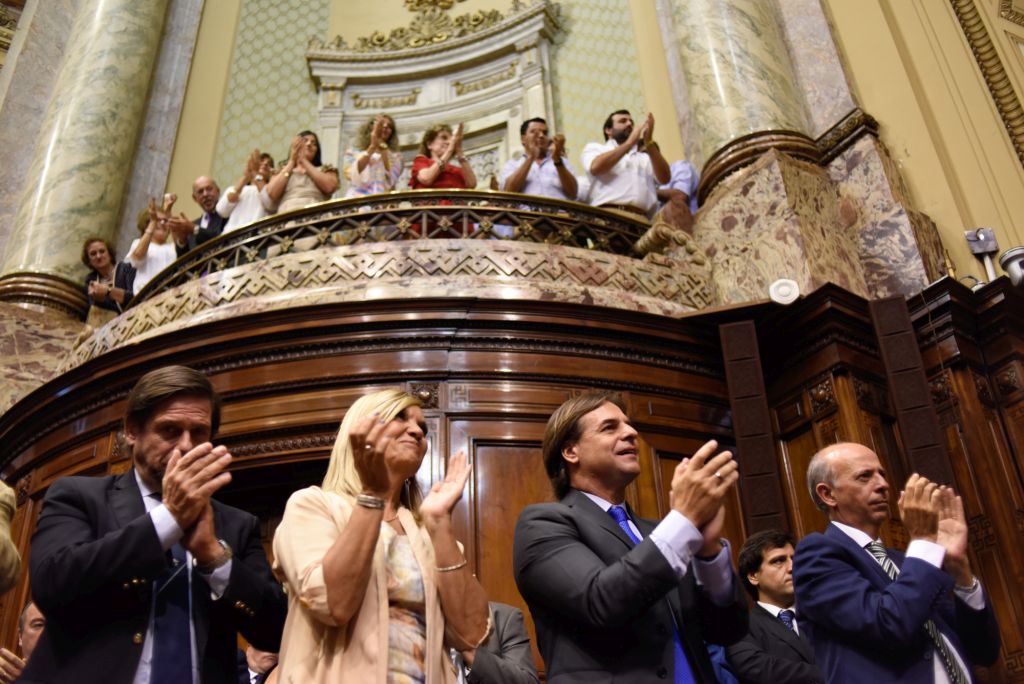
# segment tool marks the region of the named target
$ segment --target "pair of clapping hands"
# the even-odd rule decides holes
[[[962,500],[951,487],[937,484],[920,475],[915,473],[908,480],[898,502],[902,522],[911,540],[921,539],[937,543],[945,549],[944,568],[962,585],[968,585],[973,581],[967,556],[968,542],[968,528]]]
[[[700,530],[705,542],[697,555],[703,557],[715,556],[722,548],[720,537],[725,518],[724,498],[739,479],[738,466],[729,450],[715,454],[719,444],[713,439],[706,443],[690,458],[684,458],[676,468],[673,474],[669,498],[670,507],[684,516]]]
[[[214,565],[226,552],[218,540],[215,530],[211,496],[231,481],[231,475],[227,470],[232,458],[225,445],[215,446],[206,441],[183,454],[177,449],[172,450],[162,481],[162,502],[185,533],[180,543],[193,555],[199,565]]]

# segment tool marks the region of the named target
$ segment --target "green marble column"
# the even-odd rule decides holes
[[[32,159],[0,271],[0,299],[49,307],[71,313],[85,304],[84,295],[76,299],[84,272],[80,259],[82,241],[92,233],[113,239],[143,117],[166,14],[167,0],[84,0],[75,22],[40,135],[32,152]]]
[[[670,5],[678,50],[698,152],[696,158],[704,164],[704,177],[715,174],[714,182],[772,147],[806,158],[816,158],[817,152],[807,133],[809,124],[793,67],[790,61],[774,2],[763,0],[671,0]],[[702,196],[708,190],[702,181]]]

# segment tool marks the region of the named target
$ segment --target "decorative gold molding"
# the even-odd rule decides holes
[[[859,108],[855,108],[818,138],[816,144],[821,153],[820,164],[825,165],[837,157],[864,135],[878,135],[878,122],[871,116]]]
[[[364,99],[358,94],[353,94],[353,104],[356,109],[389,109],[402,106],[411,106],[416,104],[421,90],[420,88],[415,88],[405,95],[401,95]]]
[[[407,9],[412,12],[420,12],[432,8],[436,8],[444,10],[449,10],[454,6],[455,2],[465,2],[465,0],[403,0]]]
[[[975,4],[975,0],[950,0],[954,12],[970,47],[1016,152],[1020,162],[1024,166],[1024,111]],[[1016,23],[1010,16],[1004,16],[1004,9],[1009,14],[1019,14],[1004,0],[1000,3],[1000,16]]]
[[[518,60],[515,60],[500,72],[466,82],[454,81],[452,85],[455,91],[456,95],[461,96],[470,93],[480,91],[502,82],[514,79],[517,72]]]
[[[418,48],[471,34],[499,23],[505,18],[499,10],[477,11],[461,15],[453,18],[441,7],[428,2],[419,2],[421,6],[409,26],[394,29],[388,34],[378,31],[367,37],[360,37],[353,49],[356,52],[393,51],[414,48]]]
[[[376,61],[401,57],[405,52],[414,51],[418,54],[453,49],[471,41],[477,41],[506,30],[539,14],[544,14],[556,31],[560,20],[560,7],[548,0],[534,0],[529,4],[520,0],[513,0],[507,13],[494,10],[473,12],[453,18],[437,7],[428,6],[418,12],[409,26],[395,29],[385,35],[382,31],[357,39],[356,44],[351,46],[340,34],[327,42],[313,35],[308,42],[307,59],[334,61]]]
[[[1024,13],[1014,9],[1013,6],[1012,0],[1000,0],[999,9],[999,16],[1004,19],[1020,26],[1024,27]]]

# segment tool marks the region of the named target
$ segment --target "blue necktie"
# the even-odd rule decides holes
[[[179,543],[170,548],[173,559],[172,567],[155,582],[156,597],[154,602],[153,653],[150,684],[186,684],[192,682],[189,571],[185,551]]]
[[[778,618],[789,630],[794,631],[794,620],[795,614],[793,610],[785,609],[778,612]]]
[[[676,623],[676,619],[669,603],[669,610],[673,620],[674,664],[674,684],[697,684],[682,645],[679,627]],[[629,525],[629,518],[623,506],[614,505],[609,508],[608,512],[631,540],[635,544],[639,544],[641,540]]]

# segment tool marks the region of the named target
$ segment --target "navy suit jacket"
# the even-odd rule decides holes
[[[794,566],[796,600],[801,630],[805,630],[814,646],[816,660],[829,683],[863,683],[933,684],[933,645],[923,626],[929,618],[952,643],[970,670],[971,664],[989,665],[999,656],[1000,636],[990,603],[977,612],[952,595],[953,579],[945,572],[924,561],[891,549],[886,551],[901,570],[896,582],[890,579],[879,563],[840,529],[830,524],[824,534],[810,534],[797,545]]]
[[[660,684],[672,675],[674,666],[673,617],[681,627],[683,645],[698,682],[712,682],[716,679],[703,641],[725,645],[738,641],[747,630],[747,610],[738,579],[733,575],[734,596],[728,605],[718,607],[695,582],[692,566],[681,581],[649,536],[657,522],[637,518],[630,514],[645,538],[635,546],[611,516],[580,492],[572,489],[560,502],[532,505],[522,511],[516,527],[513,552],[515,579],[535,621],[539,648],[547,669],[547,680],[550,684],[623,682]]]
[[[57,480],[48,490],[31,545],[30,575],[33,599],[47,618],[47,625],[21,678],[23,682],[97,684],[130,684],[137,668],[152,606],[152,583],[170,567],[168,554],[163,550],[142,498],[132,469],[123,475],[107,477],[68,477]],[[271,574],[260,540],[258,519],[248,513],[213,501],[215,533],[232,547],[234,555],[228,585],[223,595],[215,602],[202,578],[193,581],[193,622],[198,651],[197,658],[203,684],[236,684],[236,659],[238,631],[259,649],[277,652],[288,606],[282,590]]]

